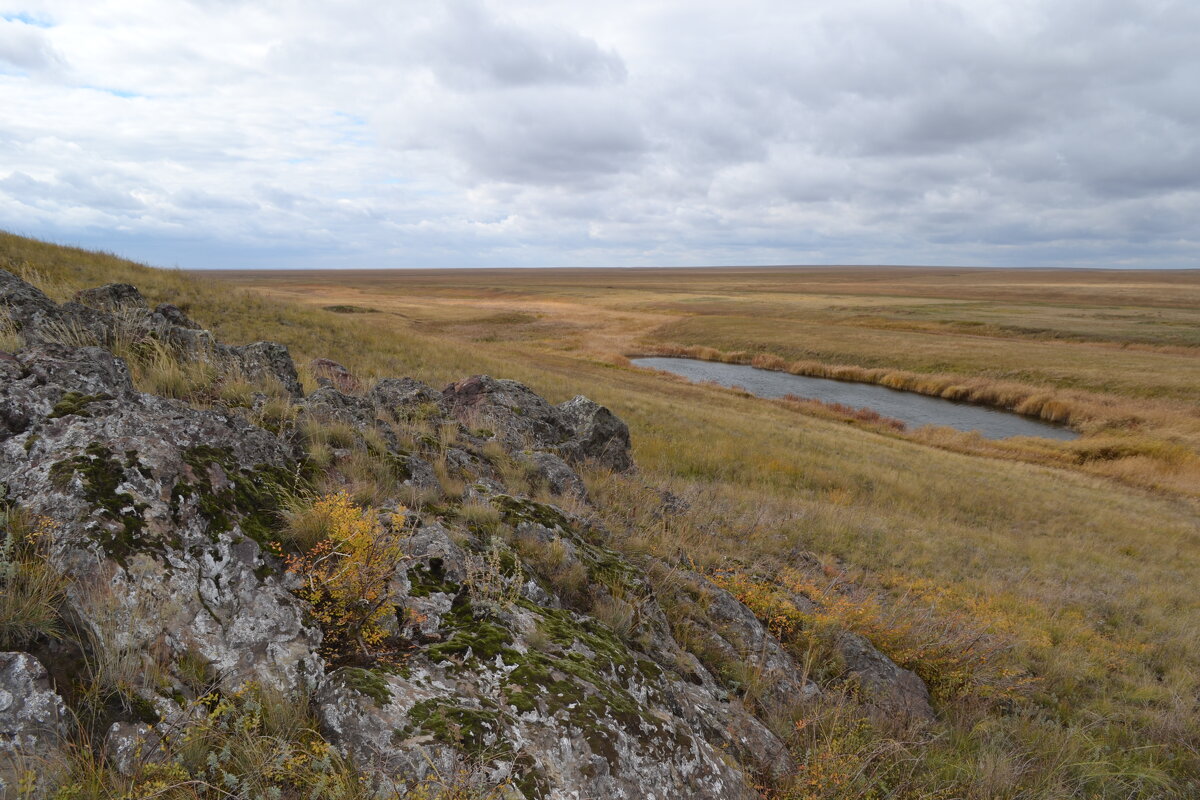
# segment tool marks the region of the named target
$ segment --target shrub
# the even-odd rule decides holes
[[[518,599],[521,586],[520,566],[515,566],[515,559],[500,545],[494,541],[483,554],[468,554],[465,563],[465,577],[464,582],[473,605],[483,611],[495,613],[511,607]],[[513,567],[517,570],[516,574],[510,574]]]
[[[308,551],[286,557],[287,569],[299,578],[300,584],[294,592],[311,605],[314,616],[325,632],[321,654],[335,662],[355,654],[370,656],[387,636],[383,621],[393,612],[389,584],[403,558],[403,512],[392,514],[388,520],[381,520],[378,513],[357,507],[345,492],[321,497],[312,504],[311,519],[321,520],[328,525],[328,536],[317,541]]]

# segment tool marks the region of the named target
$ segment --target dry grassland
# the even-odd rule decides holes
[[[297,359],[330,356],[363,376],[412,375],[437,385],[478,371],[522,380],[555,402],[584,392],[629,421],[641,474],[635,480],[592,474],[590,490],[626,552],[654,552],[703,569],[776,576],[802,566],[832,586],[849,580],[875,592],[868,631],[906,631],[914,667],[935,684],[957,676],[932,639],[937,631],[975,631],[993,644],[960,689],[940,695],[936,728],[914,739],[887,730],[862,735],[838,728],[812,745],[811,768],[837,774],[807,797],[865,797],[852,775],[890,764],[880,797],[1189,797],[1200,789],[1200,273],[890,269],[816,269],[383,272],[249,272],[196,276],[147,269],[116,258],[0,238],[0,266],[34,276],[61,299],[78,287],[116,280],[133,281],[155,302],[175,302],[230,342],[272,339],[288,343]],[[1074,443],[1021,440],[996,443],[940,429],[903,433],[792,403],[766,401],[629,367],[628,354],[683,352],[817,374],[842,374],[943,395],[966,396],[1069,421],[1086,435]],[[689,499],[691,509],[665,521],[651,512],[662,489]]]

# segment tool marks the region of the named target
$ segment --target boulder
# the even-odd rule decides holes
[[[77,303],[94,308],[109,311],[115,311],[122,308],[129,307],[144,309],[148,309],[148,305],[139,291],[133,285],[122,283],[111,283],[99,287],[81,290],[75,293],[74,299]]]
[[[623,471],[633,468],[628,427],[607,409],[581,396],[558,406],[552,406],[526,386],[517,382],[480,375],[450,385],[443,392],[443,399],[450,412],[469,429],[477,431],[485,430],[512,449],[530,449],[556,453],[569,462],[580,464],[593,462],[613,470]]]
[[[446,412],[442,394],[426,384],[411,378],[385,378],[376,382],[368,393],[368,397],[378,407],[406,421],[433,416],[444,416]]]
[[[864,700],[878,713],[891,719],[921,721],[932,720],[935,715],[928,690],[921,678],[914,673],[897,665],[887,656],[876,648],[864,636],[847,631],[839,634],[836,641],[836,647],[846,666],[848,677],[857,682],[864,695]]]
[[[571,433],[570,440],[563,448],[568,458],[575,461],[593,461],[614,471],[627,471],[633,468],[630,435],[627,425],[608,409],[583,396],[578,396],[556,407],[560,418]]]
[[[24,332],[35,330],[42,325],[59,317],[58,306],[40,290],[9,272],[0,268],[0,312],[5,312],[10,319]]]
[[[310,361],[310,367],[319,385],[335,388],[340,392],[347,394],[358,393],[362,388],[361,382],[344,366],[327,358],[317,358]]]
[[[564,460],[555,454],[542,451],[533,451],[519,454],[518,459],[526,464],[531,474],[553,494],[582,499],[586,499],[587,493],[583,480]]]
[[[293,361],[286,346],[278,343],[261,341],[241,346],[223,348],[224,354],[232,360],[246,378],[253,380],[277,381],[292,397],[302,397],[303,393]]]

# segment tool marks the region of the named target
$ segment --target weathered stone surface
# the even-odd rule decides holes
[[[5,270],[0,269],[0,311],[4,312],[19,326],[25,331],[38,328],[43,324],[58,317],[58,306],[38,289]]]
[[[553,494],[573,497],[583,499],[587,494],[583,479],[561,458],[554,454],[541,451],[535,451],[520,454],[518,458],[529,466],[534,476]]]
[[[146,301],[138,290],[133,285],[122,283],[111,283],[99,287],[77,291],[74,298],[77,303],[94,308],[112,311],[125,307],[148,308]]]
[[[188,317],[181,309],[172,304],[159,304],[155,309],[155,313],[162,317],[170,326],[192,330],[201,330],[202,326]]]
[[[524,797],[555,798],[588,797],[638,798],[675,797],[682,788],[693,798],[754,798],[742,775],[684,718],[667,709],[690,699],[686,689],[667,696],[678,681],[631,649],[611,632],[585,615],[540,605],[525,598],[489,608],[483,605],[461,564],[472,562],[441,530],[419,533],[407,577],[412,609],[425,612],[416,624],[430,645],[406,662],[403,674],[374,673],[370,684],[348,670],[334,676],[315,696],[324,733],[358,763],[376,770],[379,782],[400,781],[409,786],[437,771],[446,775],[473,761],[481,785],[511,778]]]
[[[509,448],[538,450],[556,453],[568,461],[578,463],[592,461],[614,470],[632,469],[629,433],[626,425],[605,408],[581,396],[554,407],[519,382],[480,375],[452,384],[443,391],[443,398],[450,412],[468,428],[474,430],[487,429]]]
[[[571,431],[571,440],[565,449],[566,457],[578,461],[594,461],[614,471],[627,471],[633,467],[630,437],[627,425],[606,408],[581,395],[556,407],[566,427]]]
[[[0,479],[8,488],[8,499],[56,521],[53,561],[74,578],[70,595],[73,614],[112,648],[165,647],[168,653],[194,652],[208,661],[230,686],[251,679],[282,687],[309,686],[318,680],[322,665],[314,653],[321,634],[304,623],[303,605],[269,575],[260,578],[267,566],[255,536],[272,512],[254,504],[269,502],[269,482],[282,479],[291,460],[278,438],[235,417],[192,409],[177,402],[134,392],[123,364],[103,349],[39,346],[18,353],[22,376],[0,386],[0,416],[9,421],[7,436],[0,436]],[[115,634],[107,629],[114,618],[124,620]]]
[[[324,358],[318,358],[310,360],[310,367],[319,385],[324,386],[329,386],[347,394],[359,392],[362,387],[361,382],[344,366],[330,359]]]
[[[273,342],[259,342],[224,349],[225,353],[232,357],[237,366],[248,379],[255,380],[276,380],[292,397],[301,397],[303,393],[294,364],[286,346]]]
[[[44,774],[53,764],[67,731],[67,711],[62,699],[52,688],[46,670],[37,659],[26,653],[0,652],[0,797],[16,797],[16,788],[23,773]]]
[[[367,395],[378,407],[391,413],[403,420],[409,420],[425,418],[431,415],[443,416],[446,412],[442,394],[428,385],[411,378],[387,378],[377,381]]]
[[[849,677],[857,681],[865,695],[865,700],[878,712],[892,718],[923,720],[933,719],[934,715],[928,690],[921,678],[914,673],[899,666],[877,649],[864,636],[846,631],[837,636],[837,648],[845,663]]]
[[[122,775],[133,775],[141,765],[161,760],[161,752],[159,748],[161,738],[150,725],[143,722],[118,722],[113,723],[105,735],[104,752],[111,765]]]
[[[807,679],[804,671],[787,652],[777,638],[765,629],[753,612],[727,591],[717,586],[706,578],[695,573],[685,573],[681,577],[694,595],[700,598],[712,627],[697,633],[704,636],[710,648],[722,654],[727,661],[748,663],[760,684],[768,706],[782,708],[816,697],[820,692],[817,686]]]

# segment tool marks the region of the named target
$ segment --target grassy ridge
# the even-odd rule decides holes
[[[913,770],[910,796],[1047,797],[1189,796],[1200,778],[1197,656],[1200,652],[1200,531],[1195,501],[1179,490],[1145,491],[1080,469],[977,456],[912,438],[879,434],[715,387],[696,386],[621,366],[621,354],[652,346],[692,345],[662,337],[686,324],[703,340],[703,316],[688,316],[674,307],[702,295],[760,295],[767,307],[798,287],[826,281],[828,294],[787,297],[790,309],[817,308],[840,319],[860,314],[859,306],[912,307],[930,291],[980,304],[987,288],[936,284],[923,273],[882,287],[880,273],[861,273],[857,289],[840,273],[798,276],[778,271],[668,276],[627,272],[297,275],[240,274],[253,292],[176,272],[153,270],[112,257],[2,236],[0,267],[25,273],[63,300],[76,288],[117,280],[135,282],[153,302],[176,302],[230,343],[270,338],[287,343],[300,363],[314,356],[334,357],[363,376],[412,375],[437,385],[478,371],[516,378],[556,401],[582,392],[613,408],[631,425],[642,481],[592,476],[591,487],[626,550],[679,554],[699,568],[728,566],[774,573],[810,556],[835,580],[851,579],[875,589],[895,614],[884,619],[896,629],[913,626],[921,613],[977,625],[1008,645],[995,653],[1003,672],[1028,677],[1028,691],[996,704],[976,694],[943,700],[937,733],[916,748],[878,733],[864,748],[888,747]],[[1161,286],[1112,286],[1099,278],[1080,289],[1018,286],[1002,275],[993,291],[1006,302],[1029,302],[1035,290],[1081,308],[1107,308],[1115,296],[1182,315],[1196,282],[1174,277]],[[1059,388],[1071,387],[1095,349],[1138,357],[1116,345],[1061,341]],[[1130,403],[1145,417],[1189,413],[1182,397],[1151,400],[1110,387],[1089,394],[1099,402]],[[646,513],[646,491],[664,488],[690,499],[693,507],[668,525]],[[1189,356],[1167,353],[1158,386],[1184,385]],[[788,327],[763,324],[759,345],[784,359]],[[337,313],[322,306],[357,306],[381,313]],[[978,377],[966,358],[950,365],[965,377]],[[830,324],[823,336],[835,344],[847,326]],[[1165,336],[1153,346],[1187,347]]]

